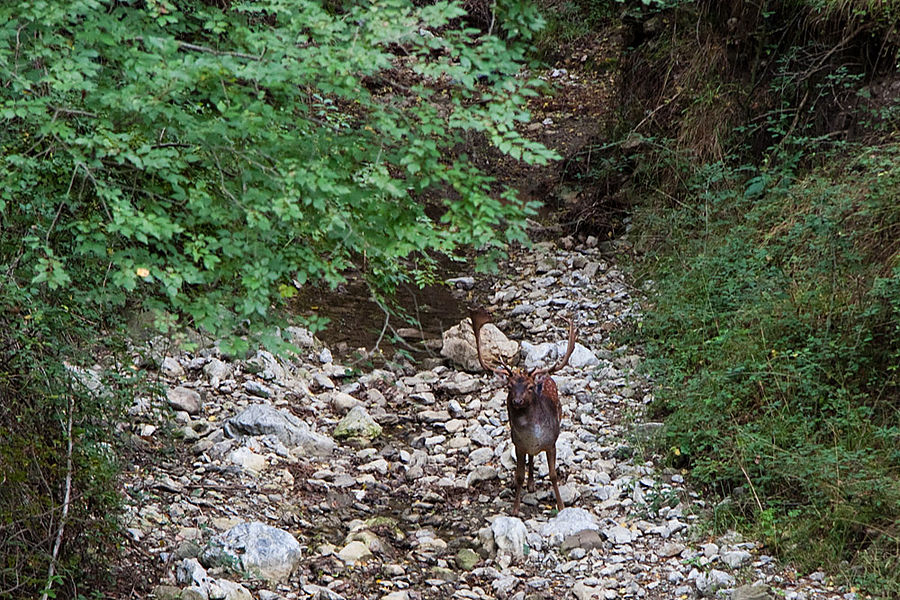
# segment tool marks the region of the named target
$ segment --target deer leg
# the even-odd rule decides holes
[[[515,476],[515,497],[512,515],[517,515],[519,510],[522,488],[525,478],[526,453],[518,448],[515,448],[517,462]]]
[[[556,450],[555,445],[552,447],[547,449],[546,453],[549,469],[549,476],[551,480],[557,504],[557,508],[560,512],[565,508],[558,487],[558,478],[556,468]]]
[[[537,455],[528,454],[527,457],[528,469],[527,486],[527,490],[532,493],[535,491],[534,474],[534,462]]]

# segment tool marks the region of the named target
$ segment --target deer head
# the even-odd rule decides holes
[[[543,395],[543,388],[546,378],[565,367],[575,348],[576,330],[572,320],[568,318],[569,328],[568,347],[564,356],[553,367],[527,370],[502,365],[498,367],[493,367],[487,364],[481,351],[480,330],[487,323],[491,321],[490,315],[482,308],[471,311],[471,317],[479,362],[484,369],[506,379],[509,392],[508,401],[512,406],[518,408],[527,406],[537,398]]]

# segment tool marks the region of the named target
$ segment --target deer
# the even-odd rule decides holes
[[[560,431],[562,412],[557,386],[551,375],[565,367],[575,348],[576,329],[572,320],[568,319],[569,328],[568,347],[564,356],[552,367],[527,370],[509,367],[504,364],[498,367],[489,366],[482,355],[480,329],[492,319],[484,309],[475,309],[470,313],[475,339],[478,359],[483,369],[505,379],[508,392],[506,404],[512,439],[516,454],[515,495],[512,515],[518,515],[525,474],[526,460],[528,469],[528,492],[534,492],[534,460],[536,455],[545,451],[549,468],[549,477],[552,484],[558,510],[563,511],[564,505],[559,491],[556,467],[556,444]]]

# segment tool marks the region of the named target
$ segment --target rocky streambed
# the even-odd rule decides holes
[[[331,351],[300,327],[289,331],[301,355],[280,359],[262,350],[248,360],[226,360],[215,347],[158,357],[166,398],[141,397],[131,408],[127,429],[135,447],[122,479],[129,537],[119,571],[123,589],[138,597],[193,600],[284,599],[576,599],[724,597],[737,600],[851,598],[855,595],[835,587],[819,572],[802,578],[766,555],[760,545],[732,533],[716,538],[699,525],[706,503],[686,486],[683,474],[647,461],[640,446],[660,425],[640,422],[642,407],[651,400],[652,386],[635,373],[642,358],[639,349],[616,346],[609,334],[639,310],[633,293],[615,262],[615,246],[568,239],[539,245],[509,262],[484,300],[498,328],[491,336],[491,352],[532,365],[553,362],[565,344],[567,316],[579,327],[579,348],[558,376],[564,415],[558,450],[561,490],[567,508],[556,514],[544,456],[537,459],[537,491],[525,495],[519,519],[510,516],[514,459],[505,412],[505,388],[498,378],[478,372],[467,320],[444,333],[442,363],[418,371],[352,370],[336,363]]]

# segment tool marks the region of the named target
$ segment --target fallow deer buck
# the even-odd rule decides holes
[[[562,410],[558,395],[557,385],[550,375],[566,366],[575,348],[576,328],[570,318],[569,325],[568,347],[566,353],[558,363],[549,368],[527,370],[505,366],[491,367],[484,360],[481,350],[480,329],[492,319],[484,309],[475,309],[471,315],[479,362],[485,370],[505,378],[508,390],[507,408],[512,440],[516,453],[515,498],[512,514],[518,515],[527,457],[528,473],[528,491],[534,492],[534,459],[541,451],[546,453],[549,469],[549,476],[553,486],[558,510],[562,510],[564,506],[559,490],[556,468],[556,442],[559,435]]]

